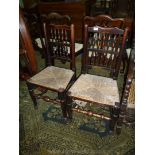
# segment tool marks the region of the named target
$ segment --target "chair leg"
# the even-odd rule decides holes
[[[68,92],[67,98],[66,103],[67,101],[67,110],[66,108],[67,112],[67,114],[68,118],[67,116],[68,120],[70,120],[71,122],[72,118],[72,113],[73,115],[72,110],[72,98],[69,96],[70,92]]]
[[[58,97],[61,101],[61,106],[62,112],[64,119],[67,119],[66,104],[66,92],[64,91],[65,90],[60,88],[59,92],[58,93]]]
[[[115,132],[117,121],[118,121],[119,109],[116,105],[115,107],[113,107],[110,109],[111,119],[109,126],[109,128],[110,130]]]
[[[121,132],[122,127],[124,118],[125,116],[125,112],[121,110],[119,116],[118,121],[116,127],[116,133],[119,135]]]
[[[28,90],[34,105],[34,108],[37,109],[38,109],[38,103],[36,98],[33,94],[33,92],[35,88],[36,87],[32,84],[28,82],[25,84],[27,84]]]

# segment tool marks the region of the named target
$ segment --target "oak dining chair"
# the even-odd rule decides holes
[[[27,80],[27,84],[30,95],[34,104],[34,107],[37,108],[38,106],[38,99],[42,99],[47,102],[58,104],[61,104],[62,114],[63,112],[63,117],[66,118],[67,116],[65,108],[66,108],[65,101],[66,96],[66,92],[68,88],[70,83],[74,80],[76,75],[75,58],[75,41],[74,26],[72,23],[70,26],[66,25],[59,25],[47,23],[43,23],[43,27],[45,39],[45,45],[46,49],[45,54],[45,58],[46,68],[45,68],[38,73]],[[54,60],[56,59],[64,61],[71,63],[70,64],[70,68],[62,68],[54,66]],[[53,98],[47,94],[46,93],[47,91],[54,92],[58,93],[57,98]],[[36,90],[40,92],[36,94]]]
[[[89,116],[92,116],[110,121],[110,126],[109,124],[110,130],[115,131],[117,125],[117,121],[118,121],[121,102],[119,94],[117,82],[117,78],[119,73],[121,62],[121,58],[124,51],[126,40],[128,29],[123,30],[116,27],[108,27],[94,26],[90,27],[86,24],[84,28],[84,52],[83,56],[84,58],[82,72],[78,78],[68,91],[67,96],[67,111],[68,119],[72,120],[73,111],[80,112]],[[94,106],[99,107],[100,110],[105,108],[109,110],[110,114],[109,116],[104,115],[104,111],[100,111],[100,113],[94,112],[91,110],[87,110],[84,108],[88,105],[89,107]],[[100,74],[100,68],[108,71],[108,73],[105,77],[105,74]],[[99,71],[94,75],[90,70],[92,69]],[[80,104],[76,104],[77,99]]]

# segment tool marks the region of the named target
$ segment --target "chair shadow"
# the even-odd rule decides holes
[[[63,118],[60,107],[56,107],[53,105],[49,106],[49,107],[46,111],[42,113],[42,115],[44,119],[44,121],[50,121],[62,124],[66,124]]]
[[[109,121],[105,121],[99,122],[101,121],[90,120],[92,121],[88,121],[88,123],[82,123],[82,121],[80,127],[79,125],[79,130],[81,130],[93,133],[98,134],[101,138],[106,136],[112,133],[108,131],[110,131],[109,128]],[[66,123],[63,118],[60,107],[56,107],[53,105],[51,105],[46,111],[42,113],[42,115],[44,119],[44,121],[49,121],[58,123],[62,124],[66,124]],[[100,126],[100,129],[96,128],[96,126]]]
[[[92,122],[85,123],[81,125],[80,125],[79,129],[82,130],[93,133],[97,134],[101,137],[99,138],[102,138],[112,133],[110,131],[109,128],[109,121],[102,121],[100,125],[101,127],[101,129],[96,128],[95,125],[96,127],[99,122],[94,121],[90,121]]]

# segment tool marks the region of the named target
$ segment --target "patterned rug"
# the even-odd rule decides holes
[[[88,155],[135,155],[135,149],[134,151],[135,144],[134,129],[129,127],[123,126],[122,132],[119,136],[112,134],[107,133],[107,128],[108,122],[103,121],[96,118],[90,117],[74,112],[73,121],[69,124],[64,124],[62,117],[61,110],[59,105],[55,105],[39,100],[39,105],[38,110],[35,110],[27,89],[25,81],[20,81],[19,96],[20,103],[19,107],[20,113],[20,154],[23,155]],[[44,67],[44,63],[38,54],[37,58],[39,69],[41,69]],[[119,77],[119,81],[120,93],[122,88],[123,83],[122,82],[123,77],[121,74]],[[80,64],[81,60],[79,56],[77,59],[78,73],[80,72]],[[64,64],[58,64],[59,66]]]

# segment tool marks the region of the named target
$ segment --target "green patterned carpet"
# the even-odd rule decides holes
[[[118,136],[113,134],[105,134],[106,128],[107,123],[103,121],[93,118],[88,117],[82,114],[74,113],[74,118],[72,123],[68,124],[64,124],[62,117],[61,110],[59,105],[55,105],[39,100],[39,105],[38,110],[34,110],[33,104],[28,93],[26,85],[24,81],[20,81],[20,92],[19,96],[20,104],[19,111],[20,109],[20,154],[23,155],[88,155],[132,155],[136,153],[134,149],[135,145],[134,129],[127,127],[123,126],[122,134]],[[38,54],[37,58],[39,63],[39,69],[42,69],[44,67],[44,63]],[[121,92],[122,85],[122,81],[123,77],[121,74],[119,77],[119,86]],[[80,71],[80,57],[77,58],[78,75]],[[58,66],[63,65],[58,63]]]

